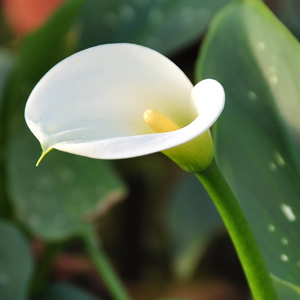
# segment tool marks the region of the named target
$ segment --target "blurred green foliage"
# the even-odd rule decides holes
[[[174,169],[159,156],[128,160],[118,164],[81,158],[53,151],[37,170],[35,164],[40,152],[39,146],[25,124],[23,113],[27,97],[38,80],[57,62],[76,51],[102,43],[129,42],[145,45],[161,52],[175,60],[185,72],[189,72],[190,64],[195,64],[198,47],[201,51],[196,68],[196,80],[209,77],[219,80],[225,88],[227,101],[225,110],[214,131],[218,162],[235,192],[260,244],[270,271],[276,278],[276,287],[282,300],[299,300],[300,272],[299,243],[300,187],[299,182],[300,170],[299,166],[300,124],[298,118],[300,107],[300,49],[297,41],[261,1],[199,0],[66,0],[40,28],[24,37],[16,37],[1,17],[0,81],[0,214],[3,221],[0,226],[0,296],[2,300],[41,299],[95,299],[79,289],[62,283],[49,284],[48,272],[35,290],[34,285],[41,273],[32,271],[34,267],[54,268],[53,256],[37,259],[29,246],[37,237],[44,242],[46,248],[54,242],[64,249],[71,238],[80,238],[86,229],[101,227],[100,231],[108,245],[122,245],[120,249],[112,247],[116,257],[135,250],[153,259],[163,260],[162,266],[172,266],[178,278],[187,280],[192,278],[214,234],[224,227],[207,194],[192,177],[181,176],[180,170]],[[298,38],[300,33],[298,1],[294,0],[266,2]],[[117,206],[113,213],[109,208],[127,196],[133,205],[128,203],[125,217]],[[141,245],[132,238],[134,231],[140,230],[140,235],[145,245]],[[146,274],[159,274],[148,262]],[[143,262],[142,258],[131,254],[136,261]],[[202,45],[202,39],[208,27],[209,31]],[[128,236],[121,236],[126,228]],[[141,223],[132,225],[132,219]],[[165,256],[168,252],[170,256],[165,262]],[[148,175],[151,171],[161,173]]]

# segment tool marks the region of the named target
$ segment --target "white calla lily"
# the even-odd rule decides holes
[[[161,151],[175,147],[194,139],[207,131],[216,120],[223,109],[225,98],[223,88],[216,80],[208,79],[200,82],[195,87],[181,70],[167,58],[155,51],[145,47],[131,44],[108,44],[91,48],[72,55],[55,66],[41,79],[32,92],[26,105],[25,118],[30,129],[40,142],[43,150],[43,156],[52,149],[57,149],[63,151],[94,158],[105,159],[117,159],[134,157]],[[164,115],[178,125],[180,129],[167,132],[155,132],[144,120],[144,112],[150,109],[157,111]]]

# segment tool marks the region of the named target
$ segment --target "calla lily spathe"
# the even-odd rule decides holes
[[[77,53],[65,59],[54,67],[41,79],[32,92],[26,105],[25,118],[30,129],[40,142],[44,154],[53,149],[59,150],[89,157],[103,159],[117,159],[135,157],[169,149],[185,143],[206,132],[216,120],[223,109],[225,98],[222,86],[216,81],[211,79],[203,80],[194,87],[188,78],[177,66],[164,56],[153,50],[142,46],[131,44],[108,44],[91,48]],[[156,133],[151,128],[144,120],[143,115],[149,109],[155,110],[166,116],[181,128],[175,131]]]

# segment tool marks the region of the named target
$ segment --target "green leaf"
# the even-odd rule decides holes
[[[77,288],[66,284],[54,284],[50,286],[46,289],[46,290],[33,299],[38,300],[89,300],[95,300],[100,298],[96,298]]]
[[[0,274],[0,295],[2,300],[19,300],[26,299],[29,281],[31,277],[33,268],[33,262],[27,242],[22,235],[14,225],[2,221],[0,224],[0,267],[1,265]]]
[[[292,284],[288,283],[277,278],[273,278],[274,285],[276,289],[280,300],[293,300],[300,299],[300,289]]]
[[[26,225],[31,232],[42,237],[47,240],[62,240],[81,233],[85,226],[89,226],[90,222],[106,210],[111,204],[122,199],[126,191],[124,185],[111,166],[108,161],[94,160],[56,151],[47,156],[38,168],[34,166],[41,151],[37,141],[27,127],[24,120],[17,114],[11,123],[12,127],[8,140],[7,157],[7,182],[12,201],[16,209],[19,220]]]
[[[6,100],[5,115],[8,117],[13,113],[18,105],[24,105],[26,99],[36,83],[52,66],[64,58],[69,54],[68,36],[71,26],[78,15],[81,8],[85,0],[66,0],[47,22],[40,28],[26,37],[22,42],[18,51],[14,71],[10,79],[8,88],[5,96]],[[4,121],[9,122],[9,120]]]
[[[189,278],[193,275],[198,264],[211,238],[222,226],[222,221],[212,201],[205,190],[193,174],[187,175],[177,184],[169,203],[168,212],[168,229],[170,238],[174,273],[179,279],[185,279]]]
[[[31,80],[36,82],[47,71],[56,63],[65,57],[67,54],[66,48],[68,40],[67,36],[66,36],[79,13],[83,5],[86,0],[67,0],[62,4],[45,24],[39,29],[26,37],[23,41],[19,51],[18,62],[18,71],[22,76],[23,78],[30,77]]]
[[[83,13],[82,18],[82,26],[81,49],[105,43],[118,42],[130,42],[144,45],[155,49],[165,54],[176,51],[200,38],[215,13],[232,0],[169,0],[165,1],[157,0],[109,0],[103,1],[93,0],[89,0]]]
[[[217,124],[215,137],[218,163],[238,198],[261,248],[270,272],[278,278],[299,287],[300,283],[300,259],[299,254],[300,244],[299,235],[300,201],[299,155],[300,129],[299,117],[300,111],[300,47],[296,40],[266,7],[262,2],[254,0],[250,1],[241,1],[230,5],[219,14],[212,24],[197,66],[197,79],[210,77],[219,80],[224,86],[227,100],[225,109]]]

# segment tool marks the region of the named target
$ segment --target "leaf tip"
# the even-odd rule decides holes
[[[44,148],[42,152],[42,153],[36,164],[36,167],[38,167],[41,162],[46,155],[52,150],[54,149],[52,148],[49,149],[45,151]]]

